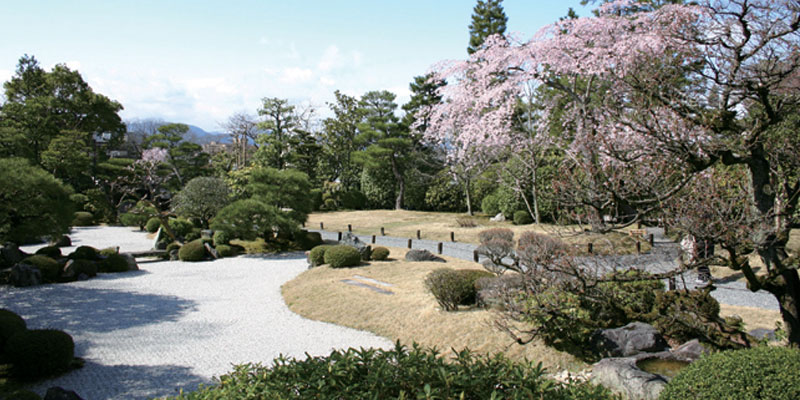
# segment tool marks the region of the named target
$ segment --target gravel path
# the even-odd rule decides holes
[[[176,394],[180,388],[191,390],[201,383],[211,383],[211,378],[230,371],[232,364],[251,362],[269,363],[280,354],[305,359],[305,354],[324,355],[336,348],[361,347],[391,348],[392,343],[374,334],[305,319],[291,312],[285,305],[280,292],[281,285],[308,268],[304,254],[291,253],[277,256],[240,257],[199,263],[157,262],[139,264],[142,271],[117,274],[104,274],[87,281],[19,289],[13,288],[0,289],[0,307],[10,308],[24,317],[30,328],[50,328],[63,329],[72,335],[76,344],[76,355],[87,360],[84,367],[57,378],[41,383],[31,388],[41,394],[50,386],[61,386],[75,391],[85,399],[139,399]],[[153,242],[127,227],[76,228],[71,235],[74,245],[91,245],[98,248],[120,245],[122,251],[148,250]]]

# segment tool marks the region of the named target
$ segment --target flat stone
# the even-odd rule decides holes
[[[613,392],[621,394],[629,400],[657,400],[668,381],[665,377],[647,372],[638,368],[636,364],[639,360],[652,357],[654,354],[642,354],[632,357],[602,359],[592,367],[592,382],[602,385]]]
[[[349,285],[361,287],[369,289],[378,293],[389,295],[395,294],[393,292],[364,283],[349,279],[345,279],[340,281]]]
[[[382,286],[389,287],[393,287],[394,285],[393,284],[374,279],[366,277],[359,275],[354,275],[353,277],[357,279],[365,281]]]
[[[613,357],[625,357],[635,355],[644,352],[656,352],[670,349],[666,341],[657,329],[648,324],[640,322],[634,322],[620,328],[599,330],[595,331],[592,338],[592,344],[597,354],[605,355]]]

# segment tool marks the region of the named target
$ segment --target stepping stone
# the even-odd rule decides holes
[[[394,285],[393,284],[370,278],[359,275],[354,275],[353,277],[357,279],[365,281],[382,286],[389,287],[393,287]]]
[[[354,286],[363,287],[382,294],[390,295],[394,294],[393,292],[377,287],[350,279],[344,279],[340,282]]]

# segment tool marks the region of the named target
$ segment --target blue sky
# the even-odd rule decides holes
[[[78,70],[95,91],[123,103],[122,119],[151,117],[197,125],[206,130],[215,131],[233,112],[255,113],[263,97],[286,98],[297,104],[314,104],[326,116],[325,103],[332,100],[334,89],[356,97],[370,90],[389,90],[397,94],[399,105],[408,100],[408,83],[440,60],[466,58],[470,17],[476,0],[295,0],[190,1],[186,0],[92,0],[78,1],[0,0],[0,81],[9,80],[20,56],[31,53],[48,69],[60,62]],[[576,0],[505,0],[503,5],[509,19],[508,30],[526,38],[566,13],[571,6],[584,16],[590,12]]]

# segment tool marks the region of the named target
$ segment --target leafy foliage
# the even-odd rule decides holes
[[[800,398],[800,350],[792,348],[761,346],[749,349],[725,351],[706,356],[684,368],[670,381],[660,395],[659,399],[668,400],[689,399],[720,399],[725,398],[747,400],[764,399],[787,400]]]
[[[178,256],[181,261],[191,262],[195,262],[204,260],[206,256],[206,250],[203,241],[200,239],[199,239],[186,243],[179,249]]]
[[[5,355],[12,364],[12,373],[21,379],[32,380],[47,377],[57,373],[67,371],[74,357],[74,343],[72,337],[62,330],[26,330],[18,332],[9,338],[4,349]]]
[[[310,250],[309,255],[309,262],[312,267],[318,266],[324,264],[325,264],[325,252],[333,246],[331,245],[318,245]]]
[[[340,268],[356,266],[360,265],[361,261],[361,253],[354,247],[346,245],[336,245],[329,248],[324,251],[324,262],[332,268]]]
[[[429,399],[515,399],[542,398],[552,400],[598,400],[611,398],[609,392],[603,388],[584,383],[559,384],[546,378],[541,364],[511,361],[499,355],[489,357],[479,356],[467,350],[459,352],[448,362],[435,350],[426,350],[414,345],[410,350],[398,343],[393,350],[361,349],[336,350],[324,357],[308,357],[304,360],[291,359],[281,356],[275,359],[271,367],[265,367],[259,364],[248,364],[236,366],[233,372],[219,378],[219,385],[202,388],[197,391],[180,395],[176,399],[202,400],[244,398],[295,399],[404,399],[422,398]]]
[[[92,213],[84,211],[78,211],[74,213],[73,217],[72,226],[91,226],[95,224],[94,217]]]
[[[95,261],[100,259],[98,250],[90,246],[79,246],[71,253],[68,256],[69,259],[82,259]]]
[[[476,294],[476,290],[472,281],[465,275],[460,273],[456,270],[449,268],[438,268],[427,275],[424,282],[425,286],[437,300],[444,311],[454,311],[458,310],[458,306],[471,298],[474,300]]]
[[[520,210],[513,213],[513,223],[516,225],[525,225],[530,224],[534,222],[533,217],[527,212],[529,211]]]
[[[390,254],[390,250],[385,247],[380,246],[373,248],[370,258],[375,261],[383,261],[387,259]]]
[[[202,226],[208,226],[208,222],[224,207],[231,202],[230,197],[230,190],[224,180],[214,177],[196,177],[189,181],[186,185],[175,197],[172,201],[172,207],[174,212],[184,217],[195,218],[201,221]]]
[[[260,201],[253,199],[245,199],[236,201],[223,208],[214,219],[211,224],[211,229],[218,231],[223,231],[231,239],[235,238],[245,240],[253,240],[257,237],[271,236],[272,232],[272,227],[279,224],[279,210],[274,205],[267,205]],[[292,224],[284,220],[284,224]]]
[[[57,282],[61,271],[61,266],[57,261],[50,257],[43,255],[34,255],[28,257],[23,260],[24,263],[34,266],[41,272],[43,281],[52,283]]]
[[[0,309],[0,351],[4,348],[6,341],[12,336],[18,332],[26,330],[27,328],[26,322],[18,314],[6,309]]]
[[[161,222],[159,218],[155,217],[152,217],[147,220],[145,227],[145,230],[149,233],[156,233],[161,225]]]

